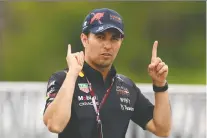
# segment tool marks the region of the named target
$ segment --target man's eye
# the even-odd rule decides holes
[[[112,40],[117,40],[118,42],[119,38],[117,37],[112,37]]]
[[[99,39],[103,39],[105,37],[101,35],[98,35],[97,38]]]

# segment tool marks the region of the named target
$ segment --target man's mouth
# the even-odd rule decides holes
[[[109,53],[103,53],[100,55],[107,57],[111,57],[113,55]]]

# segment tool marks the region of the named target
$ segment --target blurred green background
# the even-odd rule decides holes
[[[178,84],[206,84],[206,42],[205,38],[206,30],[206,15],[205,2],[5,2],[3,15],[2,44],[0,52],[1,54],[0,81],[47,81],[53,72],[63,69],[67,66],[65,58],[67,49],[68,42],[72,45],[73,52],[83,50],[80,39],[81,27],[82,23],[86,15],[93,9],[105,7],[113,9],[120,13],[124,19],[125,27],[125,39],[114,64],[115,64],[117,71],[129,77],[136,82],[141,83],[151,83],[151,80],[147,73],[147,68],[151,58],[152,45],[155,40],[159,40],[158,55],[169,67],[168,82]]]

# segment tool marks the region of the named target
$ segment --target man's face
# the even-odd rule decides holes
[[[111,65],[116,57],[121,45],[123,38],[122,40],[121,35],[118,30],[114,29],[107,29],[107,30],[101,33],[93,34],[94,33],[89,33],[87,43],[84,45],[85,49],[85,56],[88,61],[89,59],[91,63],[95,64],[95,65],[103,68],[108,67]]]

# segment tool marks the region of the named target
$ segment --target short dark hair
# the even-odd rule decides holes
[[[82,33],[84,34],[88,37],[90,32],[89,31],[86,31]]]

